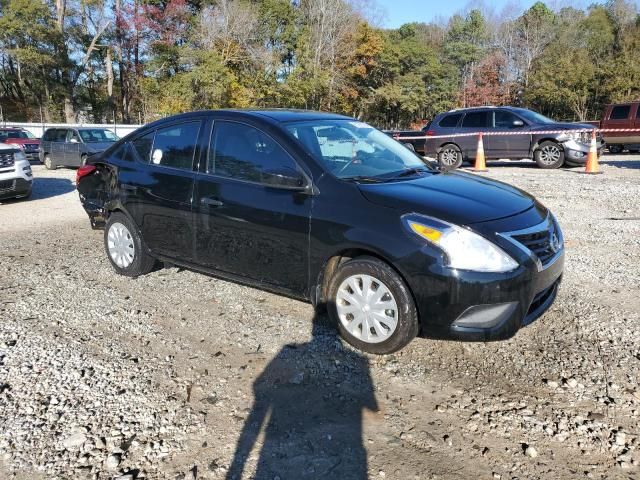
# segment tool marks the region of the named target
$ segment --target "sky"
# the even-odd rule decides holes
[[[504,11],[513,16],[517,16],[530,6],[534,4],[536,0],[376,0],[377,5],[382,9],[381,27],[396,28],[405,23],[414,22],[428,22],[441,20],[446,21],[451,15],[467,11],[475,7],[481,7],[481,10],[499,14]],[[585,7],[594,2],[585,0],[549,0],[545,2],[549,7],[554,8],[570,5],[576,7]],[[636,0],[636,4],[640,4],[640,0]]]

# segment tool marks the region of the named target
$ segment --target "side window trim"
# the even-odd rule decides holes
[[[204,168],[200,168],[199,174],[210,176],[215,178],[270,188],[278,188],[287,189],[287,188],[244,179],[221,175],[216,174],[208,171],[209,161],[209,153],[212,148],[212,141],[214,137],[216,123],[226,122],[239,124],[248,127],[253,128],[269,138],[284,151],[305,179],[307,187],[312,185],[311,176],[296,158],[277,140],[271,135],[254,125],[237,120],[227,119],[217,119],[213,118],[211,122],[210,137],[205,157]],[[214,163],[215,161],[215,151],[214,153]]]

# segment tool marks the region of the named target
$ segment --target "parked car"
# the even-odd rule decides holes
[[[613,153],[620,153],[627,148],[631,152],[640,152],[640,107],[640,101],[626,103],[605,105],[600,122],[589,122],[600,128],[607,129],[638,129],[639,131],[635,132],[604,132],[603,137],[610,152]]]
[[[159,120],[125,137],[77,171],[77,189],[93,228],[103,229],[106,255],[117,273],[133,277],[148,273],[161,261],[326,306],[345,340],[364,351],[381,354],[399,350],[417,335],[485,341],[508,338],[546,311],[555,299],[563,270],[564,253],[561,229],[552,214],[531,196],[507,184],[461,172],[444,173],[424,163],[421,158],[373,127],[345,116],[305,111],[199,111]],[[323,149],[321,135],[327,128],[343,130],[358,141],[349,155]]]
[[[43,135],[39,154],[40,160],[50,170],[62,166],[83,166],[89,156],[103,151],[117,141],[118,137],[108,129],[87,127],[75,128],[65,128],[58,127],[47,129]]]
[[[0,142],[0,200],[15,198],[26,198],[31,195],[33,179],[31,167],[29,162],[26,158],[24,153],[21,149],[14,145],[7,145]]]
[[[425,139],[423,138],[428,130],[431,122],[428,122],[421,130],[415,131],[410,130],[406,131],[396,130],[386,130],[383,132],[395,139],[403,138],[402,140],[398,140],[411,150],[412,150],[421,155],[425,155]],[[415,139],[411,137],[417,137]]]
[[[27,160],[34,161],[39,160],[39,152],[40,140],[27,130],[21,128],[9,127],[0,128],[0,142],[7,144],[14,145],[21,149],[24,153]]]
[[[549,169],[558,168],[566,164],[571,166],[584,165],[589,151],[591,136],[590,132],[545,134],[536,132],[584,129],[592,129],[592,125],[557,122],[531,110],[512,107],[478,107],[453,110],[436,116],[426,132],[426,136],[444,136],[462,133],[475,133],[504,132],[519,133],[518,135],[488,136],[483,137],[484,152],[487,159],[533,159],[540,168]],[[447,169],[457,168],[465,161],[474,161],[476,156],[478,140],[477,136],[458,137],[427,139],[425,147],[426,155],[436,157],[442,168]],[[602,151],[604,143],[598,134],[598,155]]]

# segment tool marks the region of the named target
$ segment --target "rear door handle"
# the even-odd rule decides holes
[[[209,197],[205,197],[201,199],[201,203],[208,206],[212,207],[216,207],[223,206],[223,202],[219,200]]]

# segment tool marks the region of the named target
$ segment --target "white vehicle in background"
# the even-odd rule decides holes
[[[22,150],[14,145],[0,144],[0,200],[15,198],[26,198],[30,196],[32,190],[33,176],[30,164]]]

